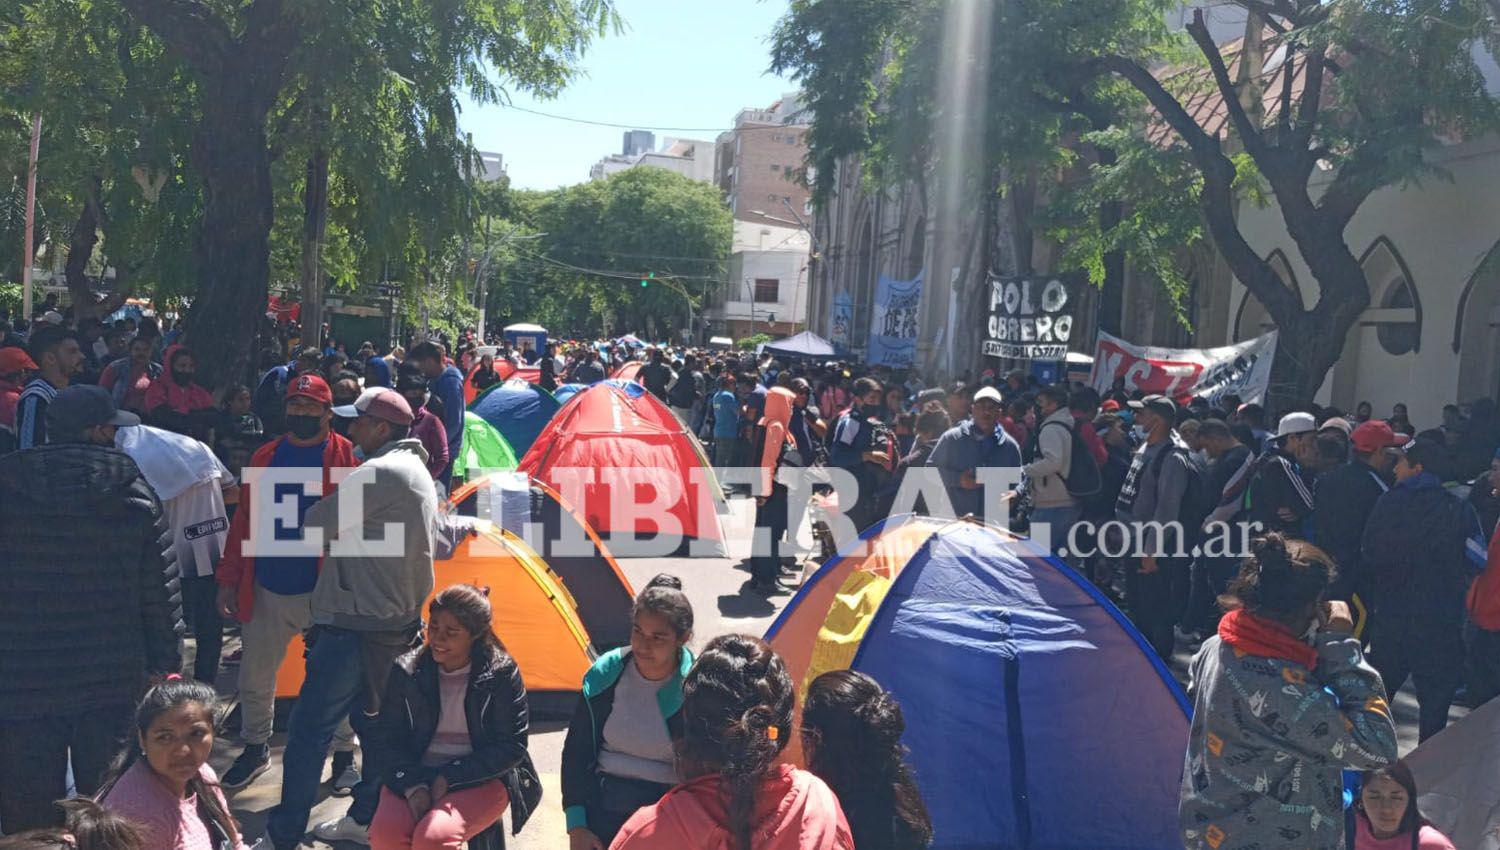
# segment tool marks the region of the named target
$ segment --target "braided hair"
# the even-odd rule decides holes
[[[906,748],[900,743],[905,727],[901,709],[895,698],[868,675],[850,670],[837,670],[820,675],[810,685],[803,705],[802,736],[812,754],[808,767],[834,790],[847,816],[856,847],[878,847],[893,850],[915,850],[929,846],[932,839],[931,819],[906,759]]]
[[[763,640],[745,635],[726,635],[710,641],[684,681],[684,736],[679,753],[687,779],[716,772],[721,777],[733,850],[751,850],[756,788],[770,771],[786,744],[791,728],[795,688],[782,660]]]

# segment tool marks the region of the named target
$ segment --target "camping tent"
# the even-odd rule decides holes
[[[557,413],[521,460],[519,468],[573,499],[590,525],[609,541],[613,551],[652,552],[629,540],[632,535],[648,538],[663,528],[643,507],[635,516],[615,516],[611,506],[611,483],[634,483],[634,499],[642,504],[656,499],[667,504],[664,514],[673,518],[682,530],[684,547],[691,540],[705,541],[692,549],[692,554],[722,556],[724,538],[718,514],[723,504],[723,494],[698,440],[687,432],[667,407],[638,384],[610,379],[580,391]],[[582,483],[577,476],[592,472],[593,482]],[[574,497],[574,486],[582,490],[582,499]]]
[[[934,822],[934,848],[1049,848],[1081,850],[1104,847],[1164,850],[1181,846],[1177,830],[1179,784],[1188,734],[1188,703],[1168,670],[1126,618],[1083,578],[1027,541],[973,520],[941,520],[904,515],[874,525],[811,578],[766,634],[802,690],[820,672],[849,668],[869,674],[894,693],[906,717],[905,742]]]
[[[589,385],[575,383],[561,384],[553,393],[554,397],[560,405],[564,404],[578,392],[587,387]]]
[[[512,380],[490,388],[476,399],[469,408],[497,430],[515,452],[524,455],[560,406],[556,399],[547,391],[533,384],[518,380]]]
[[[579,619],[575,601],[540,556],[520,538],[498,528],[460,543],[452,558],[434,562],[434,592],[456,584],[466,583],[489,588],[490,598],[498,602],[493,607],[493,630],[520,667],[533,713],[556,718],[570,716],[584,675],[595,657],[587,631]],[[295,696],[300,689],[304,673],[304,662],[299,638],[295,639],[277,677],[277,696]]]
[[[588,632],[596,649],[602,652],[629,643],[634,592],[624,574],[594,530],[583,519],[555,490],[523,473],[513,472],[488,476],[455,489],[451,501],[460,514],[485,517],[522,538],[534,551],[538,552],[576,600],[579,618]]]
[[[453,461],[452,472],[453,477],[462,480],[491,472],[514,470],[517,465],[517,459],[512,448],[501,434],[481,417],[471,411],[464,411],[464,435],[461,455]]]
[[[627,346],[633,348],[643,348],[646,344],[633,334],[627,334],[616,339],[614,344]]]
[[[626,362],[616,369],[610,377],[618,380],[639,382],[639,373],[644,364],[641,360],[631,360]]]
[[[1494,769],[1500,757],[1500,699],[1492,699],[1472,711],[1462,720],[1452,724],[1422,743],[1404,758],[1416,778],[1421,812],[1461,850],[1497,850],[1500,846],[1500,774]]]
[[[793,336],[765,343],[760,348],[760,353],[768,353],[774,356],[807,358],[828,360],[841,353],[832,343],[811,331],[805,331]]]

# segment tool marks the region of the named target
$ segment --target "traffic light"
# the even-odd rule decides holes
[[[650,281],[654,279],[654,272],[648,272],[645,278],[641,280],[640,284],[642,288],[647,288]]]

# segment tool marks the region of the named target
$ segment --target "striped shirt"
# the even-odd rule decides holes
[[[17,444],[19,449],[26,449],[44,445],[46,441],[46,411],[51,401],[56,398],[58,390],[45,379],[38,376],[26,385],[19,398],[16,413],[16,424]]]

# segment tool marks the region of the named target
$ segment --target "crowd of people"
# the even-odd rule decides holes
[[[1388,696],[1413,679],[1423,739],[1441,730],[1456,699],[1479,705],[1500,692],[1500,553],[1491,535],[1500,513],[1500,416],[1487,398],[1443,409],[1441,426],[1418,431],[1400,404],[1387,419],[1323,408],[1285,412],[1270,429],[1264,408],[1232,396],[1174,398],[989,372],[930,387],[914,371],[625,342],[553,343],[539,351],[434,335],[383,352],[276,335],[254,380],[226,388],[219,403],[197,381],[185,323],[74,321],[51,310],[0,342],[0,565],[0,830],[0,847],[40,847],[64,832],[98,847],[291,848],[302,842],[332,748],[330,792],[352,797],[347,816],[314,827],[315,837],[387,847],[503,847],[502,811],[519,831],[538,804],[542,786],[528,754],[529,703],[518,668],[492,631],[486,590],[460,584],[433,595],[433,565],[484,523],[444,509],[463,444],[465,397],[530,366],[545,389],[598,382],[638,359],[637,381],[707,445],[727,487],[745,487],[771,540],[794,539],[803,517],[789,516],[788,467],[837,473],[816,487],[859,532],[898,509],[1002,522],[1031,535],[1118,601],[1162,657],[1201,643],[1190,669],[1196,712],[1184,773],[1181,816],[1185,846],[1221,849],[1295,841],[1322,848],[1344,844],[1341,768],[1368,770],[1351,829],[1357,850],[1446,844],[1415,812],[1416,785],[1398,758]],[[823,674],[801,695],[771,647],[751,636],[716,636],[694,654],[693,611],[678,579],[659,575],[635,599],[630,645],[598,657],[585,678],[563,750],[562,798],[571,849],[928,847],[933,830],[916,781],[901,757],[902,710],[877,681],[847,670]],[[269,770],[277,671],[295,635],[307,643],[306,678],[289,721],[281,793],[263,836],[245,836],[230,811],[233,795]],[[219,670],[238,662],[239,753],[221,778],[206,763],[220,728]],[[776,550],[754,552],[747,592],[784,595],[787,560]],[[401,545],[335,545],[363,528],[400,527]],[[1239,548],[1210,546],[1219,530],[1255,529]],[[61,807],[70,764],[75,791],[98,802]],[[807,770],[780,763],[794,733]],[[222,655],[225,629],[239,633],[238,658]],[[184,615],[195,639],[185,668]],[[339,508],[360,493],[359,519]],[[285,496],[287,482],[316,485]]]

